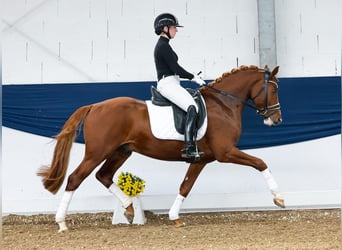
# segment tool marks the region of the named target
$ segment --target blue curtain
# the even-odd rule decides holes
[[[311,77],[309,78],[281,78],[279,84],[279,94],[283,120],[281,125],[274,127],[268,127],[263,124],[262,118],[251,109],[246,106],[243,115],[243,130],[238,145],[242,149],[246,149],[275,146],[309,140],[333,135],[341,133],[341,77]],[[118,96],[128,96],[144,100],[151,99],[150,86],[156,84],[152,82],[141,82],[117,83],[91,83],[69,84],[43,84],[21,85],[3,85],[2,121],[4,126],[34,134],[51,137],[59,133],[64,123],[68,118],[78,107]],[[81,134],[75,141],[84,142]],[[194,85],[186,83],[186,86],[195,87]]]

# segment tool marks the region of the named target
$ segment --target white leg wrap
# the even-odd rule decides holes
[[[169,211],[169,218],[170,220],[174,220],[179,219],[179,212],[182,204],[185,198],[185,197],[181,196],[183,195],[178,194],[172,206]]]
[[[72,198],[74,191],[65,191],[60,202],[55,218],[55,220],[59,225],[60,227],[59,232],[61,232],[67,230],[66,224],[65,223],[65,219],[68,207]]]
[[[65,191],[60,202],[59,207],[56,214],[55,219],[56,223],[61,222],[65,220],[66,213],[71,200],[73,195],[74,191]]]
[[[109,192],[110,192],[116,196],[121,202],[123,204],[124,208],[127,208],[131,203],[132,205],[132,201],[131,197],[126,194],[114,183],[108,188]]]
[[[268,168],[261,172],[263,175],[270,190],[273,195],[276,195],[278,192],[279,194],[278,185],[273,177],[273,176],[269,170]]]

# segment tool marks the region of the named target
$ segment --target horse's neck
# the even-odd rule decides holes
[[[218,110],[221,110],[225,112],[232,113],[240,117],[244,107],[244,103],[247,101],[250,96],[250,90],[255,81],[253,76],[254,72],[245,73],[241,72],[237,72],[233,75],[229,75],[221,79],[221,81],[214,84],[213,87],[223,92],[220,93],[216,92],[217,91],[208,90],[208,94],[207,98],[212,102],[212,105],[217,106]]]
[[[223,124],[224,123],[228,126],[233,126],[238,129],[241,127],[242,118],[242,114],[245,104],[250,96],[251,89],[256,81],[255,76],[253,72],[247,74],[240,72],[238,72],[233,75],[225,76],[227,77],[222,78],[220,82],[213,84],[213,87],[221,91],[221,93],[209,88],[203,91],[206,101],[208,109],[212,112],[219,114],[214,118],[219,120],[219,122]]]
[[[216,110],[222,112],[226,112],[230,114],[230,116],[233,112],[235,115],[234,116],[240,113],[242,113],[243,105],[243,104],[240,100],[244,101],[241,94],[242,90],[240,91],[239,92],[239,88],[219,88],[218,83],[213,86],[216,90],[207,88],[204,92],[202,92],[206,101],[207,105],[208,106],[213,107],[213,110]],[[215,91],[219,90],[223,92],[221,92]]]
[[[225,92],[242,100],[246,102],[249,97],[250,89],[252,82],[249,78],[245,77],[242,76],[242,74],[236,73],[236,75],[228,76],[221,81],[221,82],[217,84],[217,88],[224,92]]]

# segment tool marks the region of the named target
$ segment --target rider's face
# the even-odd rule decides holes
[[[175,26],[169,26],[169,29],[166,25],[164,28],[164,32],[168,32],[167,31],[168,28],[169,30],[170,37],[171,39],[175,37],[175,36],[178,31],[177,27]]]

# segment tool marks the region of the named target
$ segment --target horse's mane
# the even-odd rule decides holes
[[[225,72],[219,77],[214,80],[211,84],[215,84],[218,83],[224,78],[232,74],[234,74],[240,71],[251,70],[263,70],[263,69],[255,65],[245,66],[247,65],[242,65],[238,68],[234,68],[227,72]]]

